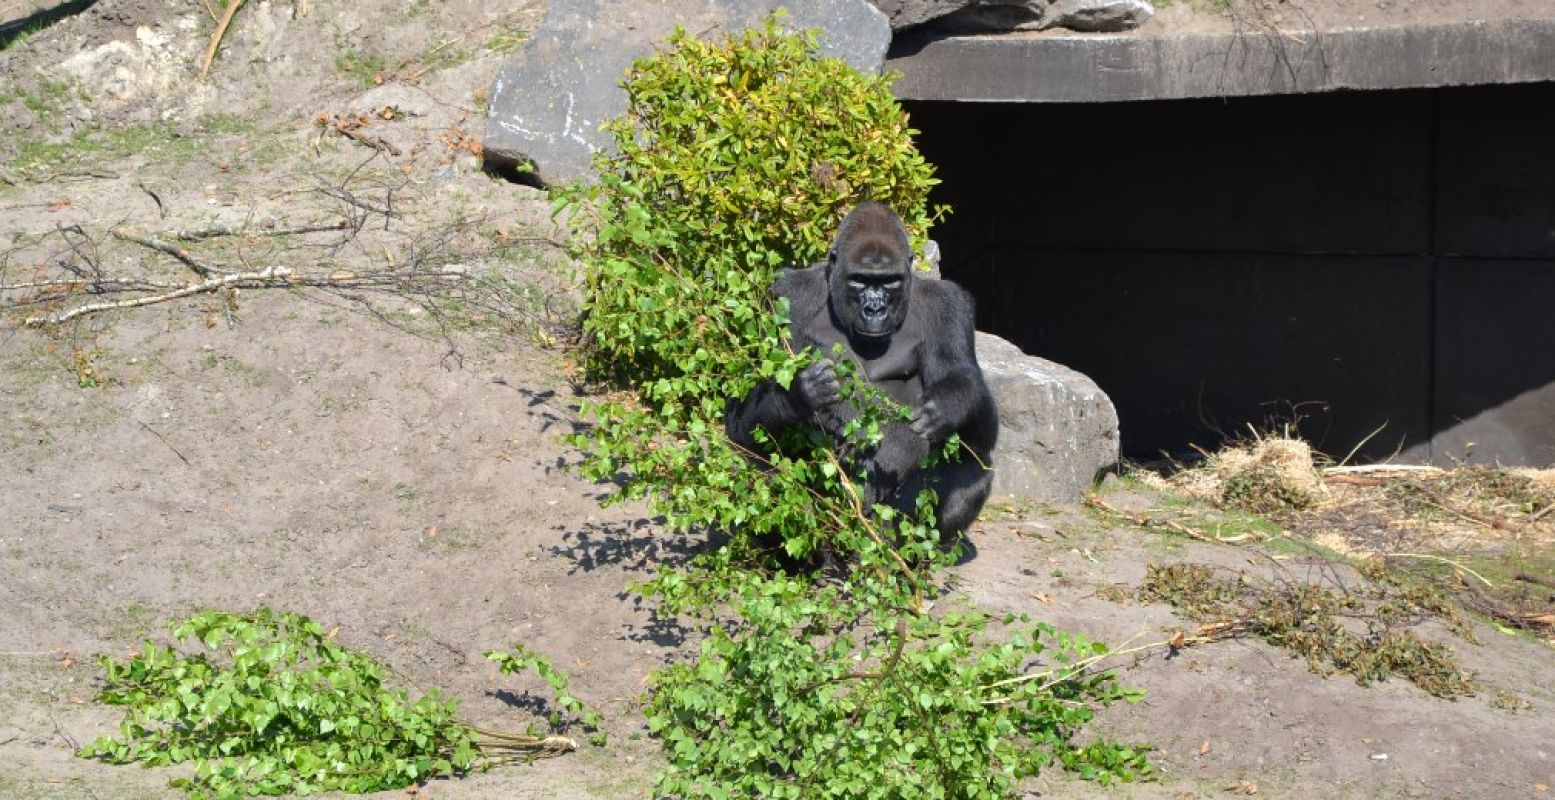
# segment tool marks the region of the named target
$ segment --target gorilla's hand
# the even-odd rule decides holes
[[[797,390],[800,397],[810,410],[818,412],[828,410],[841,402],[840,386],[833,361],[828,358],[822,358],[803,369],[797,376]]]
[[[920,407],[915,409],[909,423],[912,430],[921,437],[932,443],[941,442],[948,438],[951,432],[949,422],[932,399],[924,402]]]

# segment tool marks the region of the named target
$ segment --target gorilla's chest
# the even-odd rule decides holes
[[[898,403],[915,404],[923,393],[920,365],[919,341],[908,341],[906,337],[894,336],[885,342],[862,341],[856,348],[846,334],[833,326],[828,315],[815,320],[800,333],[804,344],[810,344],[826,355],[831,355],[835,345],[841,345],[846,356],[861,367],[865,376]]]

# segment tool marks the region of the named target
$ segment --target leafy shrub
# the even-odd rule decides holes
[[[568,738],[484,731],[457,720],[457,702],[433,690],[413,700],[406,691],[385,686],[380,665],[366,656],[337,645],[317,622],[302,616],[261,609],[248,615],[208,610],[171,626],[175,638],[196,640],[221,657],[146,643],[141,654],[120,662],[106,655],[99,659],[107,678],[100,700],[127,709],[117,736],[105,736],[83,747],[77,755],[118,764],[169,765],[194,761],[194,777],[172,781],[197,797],[233,797],[341,791],[363,793],[407,786],[436,776],[458,774],[513,760],[564,752],[573,746]],[[534,669],[554,688],[557,706],[596,728],[600,720],[566,692],[567,678],[541,657],[522,648],[487,654],[506,675]]]
[[[906,116],[890,93],[888,79],[861,75],[839,60],[814,58],[814,38],[783,34],[773,20],[765,28],[712,44],[678,31],[658,56],[636,62],[627,80],[628,112],[605,126],[615,137],[618,153],[598,160],[601,183],[563,196],[573,208],[590,208],[599,237],[587,259],[597,266],[588,272],[590,367],[640,380],[693,375],[752,383],[749,362],[767,359],[777,327],[765,295],[778,267],[821,260],[842,217],[859,199],[874,198],[899,211],[917,247],[943,210],[930,214],[926,203],[934,172],[914,147]],[[710,362],[702,340],[714,337],[729,345],[748,344],[733,361]],[[675,405],[675,387],[665,385],[667,405]]]
[[[821,258],[843,213],[864,198],[892,204],[920,242],[939,212],[926,209],[933,171],[917,152],[887,80],[860,75],[838,61],[816,58],[814,36],[783,33],[771,19],[762,29],[709,44],[677,32],[662,52],[635,64],[627,82],[630,111],[610,125],[618,152],[597,158],[600,182],[561,193],[560,203],[584,229],[577,255],[587,271],[582,367],[604,394],[585,406],[594,426],[574,440],[586,452],[582,473],[621,485],[613,500],[643,499],[676,530],[728,530],[730,542],[639,587],[671,613],[697,618],[704,629],[699,659],[657,672],[647,718],[670,758],[656,795],[672,797],[997,798],[1053,760],[1098,780],[1130,779],[1149,770],[1140,751],[1104,742],[1082,749],[1069,741],[1097,704],[1132,696],[1108,674],[1089,671],[1107,648],[1020,620],[997,621],[969,606],[955,613],[927,613],[944,588],[940,569],[955,559],[931,525],[934,496],[926,491],[912,517],[862,507],[854,480],[831,440],[815,431],[788,432],[767,454],[738,453],[723,432],[724,405],[768,378],[786,386],[815,353],[792,353],[784,345],[787,308],[768,294],[778,268]],[[840,363],[845,397],[860,410],[850,436],[868,441],[905,412]],[[823,550],[840,555],[848,569],[781,569],[763,544],[774,540],[798,560]],[[1009,638],[989,643],[996,627]]]

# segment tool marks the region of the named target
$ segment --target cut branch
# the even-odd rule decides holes
[[[284,280],[293,275],[293,270],[286,267],[271,267],[263,270],[225,275],[169,292],[118,301],[89,304],[52,316],[30,317],[24,320],[24,325],[31,327],[60,324],[80,316],[110,310],[140,307],[198,294],[210,292],[238,284]]]
[[[209,277],[215,272],[220,271],[199,263],[184,249],[155,235],[145,235],[123,226],[113,228],[110,232],[114,237],[150,248],[169,255],[189,267],[203,277]]]
[[[244,4],[244,0],[231,0],[218,23],[205,52],[199,78],[204,79],[207,75],[219,45],[225,33],[240,7]]]
[[[350,230],[349,222],[342,220],[335,223],[299,226],[291,228],[249,229],[244,227],[221,225],[198,229],[171,231],[163,235],[185,241],[195,241],[224,236],[281,236]]]

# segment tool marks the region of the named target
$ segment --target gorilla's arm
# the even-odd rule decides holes
[[[983,457],[991,450],[997,433],[997,411],[976,360],[974,330],[974,311],[971,299],[964,290],[954,284],[938,281],[924,281],[921,285],[923,302],[918,304],[924,313],[915,315],[911,322],[922,327],[913,333],[921,344],[920,365],[923,393],[915,409],[911,428],[932,446],[940,446],[952,433],[959,433],[964,441]]]
[[[804,368],[786,391],[774,381],[763,381],[740,403],[731,402],[725,414],[726,433],[737,445],[754,451],[756,444],[752,432],[755,428],[761,428],[774,435],[801,421],[815,421],[829,433],[836,435],[846,420],[840,399],[840,387],[833,362],[824,358]]]
[[[736,445],[754,452],[759,451],[752,432],[759,427],[773,436],[800,422],[813,421],[834,436],[839,433],[846,416],[840,398],[840,388],[833,362],[828,358],[822,358],[801,371],[786,390],[771,380],[762,382],[745,399],[729,402],[725,416],[726,433]],[[774,287],[774,294],[789,299],[793,338],[790,344],[796,349],[819,345],[804,329],[804,323],[823,309],[826,302],[826,284],[814,268],[791,270],[780,276]]]

